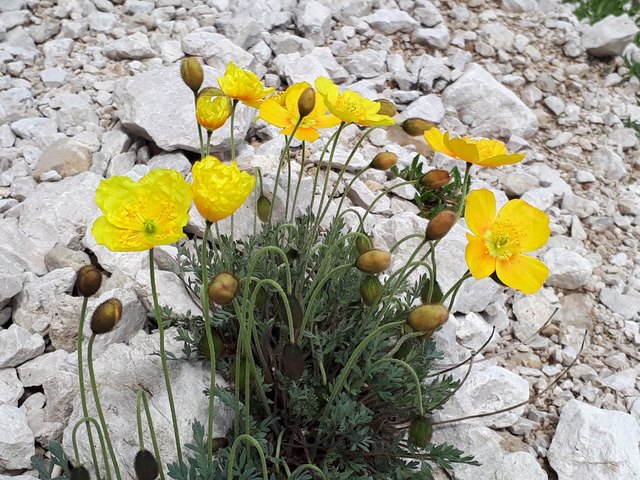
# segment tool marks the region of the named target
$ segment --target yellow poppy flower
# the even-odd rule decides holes
[[[260,106],[259,117],[271,124],[282,129],[280,133],[287,135],[291,134],[300,118],[298,103],[301,95],[311,85],[306,82],[300,82],[290,86],[279,99],[266,99]],[[327,109],[320,97],[316,97],[314,107],[310,113],[303,118],[295,134],[296,139],[313,142],[319,138],[318,129],[334,127],[340,123],[340,119],[331,114],[327,114]],[[280,103],[283,98],[284,102]]]
[[[481,138],[474,138],[466,136],[461,138],[450,138],[450,132],[442,133],[438,128],[432,128],[424,133],[424,138],[434,151],[440,152],[457,159],[474,164],[486,167],[495,167],[505,165],[519,163],[525,156],[525,154],[509,154],[505,145],[500,141]]]
[[[255,73],[237,67],[233,62],[229,62],[223,77],[218,77],[218,82],[221,90],[229,97],[233,99],[238,100],[254,108],[258,108],[263,99],[272,92],[275,88],[265,88]]]
[[[549,274],[549,270],[543,262],[521,253],[535,251],[546,243],[550,235],[549,220],[544,212],[519,199],[508,201],[496,216],[496,202],[494,194],[485,188],[470,192],[466,199],[465,220],[472,233],[467,233],[468,244],[466,248],[465,257],[471,274],[477,279],[485,278],[496,272],[499,279],[508,286],[530,295],[541,288]]]
[[[196,118],[199,124],[204,128],[212,131],[217,129],[224,125],[231,113],[231,105],[228,97],[219,94],[219,90],[212,88],[205,88],[198,96],[196,102]]]
[[[340,93],[338,88],[332,81],[325,77],[318,77],[315,81],[315,85],[318,92],[322,97],[329,111],[345,123],[355,123],[364,126],[383,126],[395,124],[393,120],[390,116],[377,114],[381,107],[380,103],[367,99],[355,91],[349,90]]]
[[[141,251],[150,249],[156,246],[170,244],[185,236],[183,229],[189,218],[188,212],[192,198],[190,186],[177,171],[168,169],[157,169],[151,171],[137,182],[128,177],[116,176],[103,180],[97,188],[95,201],[105,215],[98,218],[93,225],[92,232],[98,244],[104,245],[112,251]]]
[[[216,222],[230,216],[244,203],[254,187],[256,180],[254,176],[239,170],[235,161],[230,164],[225,164],[215,157],[208,156],[193,165],[192,172],[193,180],[192,189],[195,205],[202,216],[209,222]]]

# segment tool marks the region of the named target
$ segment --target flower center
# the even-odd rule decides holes
[[[157,230],[157,226],[155,221],[150,219],[148,219],[143,221],[143,230],[145,234],[150,235],[151,235],[155,234]]]
[[[519,235],[516,229],[510,223],[497,221],[491,229],[485,235],[485,244],[490,255],[500,259],[508,259],[515,253],[520,252],[520,246]]]
[[[346,92],[337,98],[335,104],[335,108],[340,111],[350,114],[355,117],[358,118],[362,116],[366,113],[363,103],[357,101],[358,99],[353,97],[358,94],[349,95],[350,92]]]

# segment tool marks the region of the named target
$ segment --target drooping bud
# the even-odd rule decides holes
[[[363,235],[356,236],[355,245],[357,250],[360,255],[372,249],[373,248],[373,244],[370,237],[363,232],[359,232]]]
[[[387,251],[373,249],[363,253],[356,259],[355,266],[361,271],[365,273],[374,274],[380,273],[388,269],[391,264],[391,254]]]
[[[198,60],[194,57],[187,57],[182,60],[181,65],[181,76],[184,83],[195,93],[196,95],[201,86],[204,78],[204,74],[202,66]]]
[[[113,298],[104,302],[97,307],[92,316],[90,324],[91,329],[94,334],[100,334],[107,333],[113,329],[122,316],[122,303],[117,299]]]
[[[426,230],[425,236],[427,240],[438,240],[443,238],[454,226],[457,220],[456,213],[450,210],[444,210],[435,216],[434,218],[430,220]]]
[[[83,466],[79,466],[72,469],[70,475],[70,480],[90,480],[90,475],[88,470]]]
[[[363,302],[366,306],[371,306],[375,304],[379,297],[382,290],[382,284],[376,276],[372,275],[367,275],[363,280],[360,287],[360,291]]]
[[[95,294],[100,288],[102,280],[102,275],[99,269],[93,265],[85,265],[78,271],[76,279],[76,289],[83,297],[89,297]]]
[[[289,378],[293,380],[299,380],[302,376],[304,372],[305,362],[305,355],[301,348],[296,344],[287,343],[283,350],[281,362],[282,368],[282,373]]]
[[[302,306],[300,302],[296,296],[289,294],[287,296],[287,300],[291,313],[294,328],[298,329],[302,325],[303,317],[303,311]],[[284,323],[288,324],[288,319],[286,307],[284,301],[281,297],[278,297],[278,307],[280,316]]]
[[[440,303],[443,297],[443,293],[439,284],[436,279],[434,283],[433,289],[431,293],[431,299],[429,296],[430,282],[428,281],[422,289],[420,296],[421,301],[426,304],[429,303]]]
[[[256,295],[256,301],[255,306],[259,308],[263,308],[266,304],[268,299],[268,296],[266,291],[263,287],[259,287],[258,291]]]
[[[420,180],[420,184],[427,189],[436,190],[446,185],[450,182],[450,175],[448,171],[439,169],[434,169],[424,174]]]
[[[214,346],[215,352],[215,357],[218,361],[223,355],[223,344],[222,339],[218,333],[212,330],[212,338]],[[200,352],[205,359],[210,360],[211,358],[211,354],[207,337],[205,333],[201,339],[199,346]]]
[[[231,272],[222,272],[216,275],[209,285],[208,290],[208,294],[210,301],[219,305],[228,305],[235,297],[239,288],[239,281]]]
[[[262,195],[258,199],[256,208],[258,217],[264,224],[268,221],[271,210],[271,202],[266,196]]]
[[[397,113],[397,109],[394,103],[386,99],[383,98],[373,101],[380,104],[380,108],[378,112],[379,115],[383,115],[391,117],[395,116]]]
[[[424,332],[431,332],[448,321],[449,314],[448,310],[441,304],[423,304],[411,310],[408,316],[408,323],[414,330]]]
[[[428,121],[421,118],[410,118],[403,121],[401,125],[402,129],[410,136],[423,136],[426,131],[436,126],[433,123]]]
[[[424,417],[416,417],[412,422],[409,428],[408,437],[408,441],[410,445],[420,448],[427,448],[431,441],[433,431],[431,423]]]
[[[212,453],[215,453],[219,450],[225,448],[229,445],[229,440],[225,437],[217,437],[212,439]]]
[[[141,450],[136,453],[134,464],[134,468],[136,476],[139,480],[155,480],[159,474],[158,464],[153,454],[147,450]]]
[[[405,359],[411,350],[411,345],[410,340],[406,340],[395,353],[393,356],[394,358],[402,360]]]
[[[374,169],[378,170],[385,171],[397,164],[398,158],[395,153],[386,151],[387,152],[381,152],[376,155],[371,162],[369,166]]]
[[[298,109],[301,119],[307,116],[311,113],[315,106],[315,90],[310,87],[303,91],[298,101]]]

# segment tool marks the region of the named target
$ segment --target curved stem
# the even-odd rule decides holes
[[[290,476],[296,475],[295,474],[299,471],[306,470],[304,469],[310,470],[316,473],[321,476],[324,480],[327,480],[327,478],[323,471],[318,467],[315,465],[311,464],[307,463],[309,464],[303,464],[299,466],[292,472]]]
[[[470,178],[470,172],[472,165],[471,163],[467,162],[465,168],[461,196],[459,204],[457,209],[456,216],[458,218],[460,218],[464,210],[466,198],[469,192],[471,176]]]
[[[412,376],[417,395],[418,410],[421,417],[424,416],[424,411],[420,379],[418,378],[417,374],[413,368],[407,363],[399,359],[394,358],[390,357],[384,357],[373,364],[370,370],[374,369],[376,365],[385,362],[389,362],[397,364],[404,368],[408,373]]]
[[[259,454],[262,468],[263,480],[268,480],[268,472],[264,453],[260,445],[254,437],[246,434],[242,434],[237,437],[232,445],[229,457],[229,463],[227,473],[227,480],[233,480],[233,467],[235,464],[235,459],[237,454],[237,450],[240,443],[242,441],[249,443],[256,448]]]
[[[371,212],[375,204],[388,193],[393,190],[400,187],[408,185],[414,185],[417,183],[417,179],[412,181],[408,181],[402,182],[387,188],[382,191],[372,202],[366,210],[364,215],[362,219],[363,223]]]
[[[140,413],[140,401],[142,401],[144,408],[150,435],[154,451],[154,454],[159,466],[160,466],[159,470],[160,480],[165,480],[160,453],[154,426],[150,411],[150,410],[146,393],[141,387],[137,394],[137,409]],[[142,433],[139,432],[141,449],[144,449],[143,438]],[[140,431],[142,426],[141,418],[138,419]],[[141,417],[139,412],[138,416]]]
[[[104,440],[98,423],[94,418],[86,416],[76,422],[72,431],[72,440],[74,452],[76,459],[76,466],[80,465],[81,463],[79,456],[79,451],[77,443],[77,430],[82,423],[86,424],[87,431],[90,431],[90,424],[93,424],[97,432],[103,458],[105,464],[105,468],[107,479],[111,479],[111,474]],[[101,478],[98,469],[96,478]],[[96,469],[98,468],[96,460]]]

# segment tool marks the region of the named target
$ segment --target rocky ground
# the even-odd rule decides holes
[[[475,172],[478,185],[487,184],[511,198],[522,198],[549,213],[553,237],[539,255],[552,271],[545,288],[529,298],[486,281],[471,282],[457,302],[456,313],[438,338],[450,361],[463,358],[486,341],[494,325],[499,333],[463,388],[439,416],[440,420],[507,407],[542,392],[578,355],[585,331],[589,333],[582,356],[565,377],[526,408],[437,429],[436,440],[447,440],[477,456],[483,466],[456,468],[455,479],[640,479],[640,392],[639,388],[640,302],[640,186],[636,183],[640,159],[634,122],[640,122],[637,79],[626,81],[622,52],[640,61],[640,50],[629,44],[638,29],[627,18],[608,19],[593,27],[579,22],[559,0],[345,0],[341,1],[153,0],[0,0],[0,426],[0,475],[33,474],[28,463],[34,446],[54,437],[70,447],[69,421],[79,418],[74,338],[81,299],[71,296],[76,269],[94,255],[111,276],[99,293],[110,292],[125,302],[126,322],[97,345],[98,369],[109,373],[111,384],[132,394],[111,399],[124,413],[140,385],[157,392],[154,409],[163,410],[162,389],[143,374],[158,365],[145,359],[158,338],[140,331],[151,299],[145,254],[113,254],[97,244],[86,230],[98,213],[92,197],[101,178],[125,173],[139,179],[149,168],[170,167],[187,174],[197,146],[190,93],[180,82],[176,64],[185,55],[201,56],[208,66],[205,83],[213,85],[229,59],[260,74],[268,85],[278,87],[323,75],[373,98],[386,97],[398,104],[401,117],[421,116],[459,134],[501,137],[512,150],[528,153],[521,165]],[[282,141],[273,127],[252,124],[253,110],[239,110],[236,137],[249,142],[239,147],[240,161],[272,173]],[[378,244],[388,244],[427,223],[414,215],[410,190],[377,207],[369,225]],[[376,131],[355,158],[355,167],[364,166],[381,147],[394,149],[405,166],[424,145],[393,129]],[[458,225],[445,241],[441,258],[444,288],[463,272],[464,227]],[[161,293],[179,312],[195,308],[172,272],[161,272]],[[365,207],[387,180],[383,174],[371,174],[355,185],[348,201]],[[225,130],[214,135],[214,151],[228,157],[229,135]],[[343,159],[358,129],[349,128],[337,156]],[[196,397],[202,385],[185,386],[180,404]],[[313,194],[308,177],[303,180],[301,211]],[[456,164],[442,155],[429,156],[431,165],[449,167]],[[194,211],[189,231],[200,234],[204,224]],[[164,248],[161,257],[169,262],[176,249]],[[122,429],[133,423],[112,412]],[[319,147],[311,144],[309,160],[318,159]],[[237,233],[248,233],[250,226],[238,220]]]

